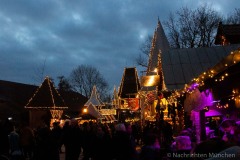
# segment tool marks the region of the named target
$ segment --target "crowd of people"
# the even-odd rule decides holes
[[[195,132],[191,128],[186,128],[177,135],[173,136],[172,126],[167,122],[163,121],[158,123],[154,122],[146,122],[143,127],[139,122],[125,122],[99,123],[90,121],[79,124],[75,118],[71,120],[66,120],[63,126],[60,126],[58,122],[54,122],[51,128],[47,125],[43,123],[39,128],[35,129],[30,128],[27,124],[16,125],[8,120],[0,125],[0,150],[1,160],[60,160],[60,154],[62,151],[62,145],[65,149],[65,160],[79,160],[80,156],[85,160],[155,160],[166,159],[164,160],[181,159],[201,159],[214,158],[213,155],[221,152],[234,154],[234,158],[239,159],[240,154],[240,130],[238,124],[233,120],[224,120],[219,127],[219,135],[207,139],[197,144],[196,141]]]

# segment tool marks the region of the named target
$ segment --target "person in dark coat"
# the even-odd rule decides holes
[[[228,143],[232,143],[231,144],[240,146],[240,127],[236,122],[236,121],[231,119],[227,119],[223,121],[222,122],[220,125],[220,130],[222,133],[221,132],[222,138],[222,140]]]
[[[82,132],[83,138],[81,139],[83,139],[82,143],[83,155],[83,160],[89,160],[91,157],[92,159],[93,153],[94,138],[95,134],[93,129],[96,127],[94,127],[92,122],[84,122],[82,125]]]
[[[93,150],[93,160],[109,160],[113,157],[110,156],[111,153],[110,148],[111,150],[111,144],[109,143],[111,140],[108,134],[104,131],[104,127],[100,124],[99,124],[96,126],[97,128],[95,132],[95,135],[93,139],[94,139],[94,144],[92,148]]]
[[[81,152],[82,142],[82,133],[80,128],[76,119],[72,119],[71,122],[70,127],[67,128],[64,132],[63,138],[63,142],[65,147],[65,160],[78,160]]]
[[[49,139],[50,129],[48,125],[45,124],[47,123],[43,123],[36,131],[36,135],[35,140],[36,138],[36,146],[34,150],[34,152],[33,159],[36,160],[48,160],[49,158],[49,141],[48,141]]]
[[[51,160],[60,160],[60,149],[62,138],[62,131],[61,127],[60,127],[58,122],[54,122],[53,124],[53,128],[50,132],[49,137],[49,154],[50,152],[49,156]]]
[[[33,157],[33,149],[35,146],[35,139],[33,130],[25,123],[24,122],[19,130],[20,140],[20,141],[22,149],[24,154],[24,158],[26,159],[30,159],[31,160]]]
[[[142,160],[157,160],[161,159],[160,149],[160,145],[159,144],[158,139],[155,133],[151,132],[149,132],[146,136],[143,146],[141,148],[139,159]]]
[[[23,155],[20,144],[20,137],[18,133],[16,132],[15,127],[16,126],[12,126],[12,130],[8,136],[9,137],[9,141],[10,149],[9,147],[10,151],[9,149],[10,153],[10,160],[23,160]]]
[[[128,132],[127,134],[126,128],[124,124],[125,123],[118,123],[115,128],[115,132],[113,136],[113,155],[116,160],[135,160],[137,158],[136,155],[136,150],[135,146],[132,145],[132,142],[130,138]]]
[[[11,130],[11,129],[13,125],[7,118],[5,121],[0,122],[0,155],[2,155],[2,157],[8,157],[9,155],[9,144],[8,135],[10,134]]]

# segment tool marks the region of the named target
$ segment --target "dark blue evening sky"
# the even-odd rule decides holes
[[[10,81],[22,83],[39,85],[40,83],[36,77],[40,77],[43,67],[44,69],[43,75],[51,77],[56,80],[58,76],[62,75],[68,77],[73,69],[82,64],[88,64],[96,67],[109,83],[110,87],[119,86],[122,76],[125,67],[136,67],[135,60],[140,51],[139,47],[145,40],[148,35],[152,35],[156,27],[158,16],[161,22],[166,20],[170,12],[174,12],[182,7],[186,6],[193,9],[208,2],[214,9],[225,15],[231,13],[235,8],[240,6],[240,0],[38,0],[0,0],[0,22],[1,26],[0,33],[0,79]],[[137,67],[139,75],[142,68]]]

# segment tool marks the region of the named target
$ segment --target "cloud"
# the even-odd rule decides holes
[[[187,6],[196,7],[201,4],[191,0],[186,0],[182,1],[176,0],[167,1],[159,0],[152,0],[148,1],[144,0],[73,0],[69,1],[59,0],[43,0],[39,1],[31,0],[20,0],[16,1],[12,0],[2,0],[0,3],[0,18],[1,28],[0,37],[1,79],[23,83],[32,84],[38,84],[34,78],[37,70],[45,65],[44,74],[56,79],[63,74],[67,78],[71,71],[79,65],[84,64],[90,64],[97,68],[103,75],[109,83],[111,87],[120,85],[121,78],[125,67],[132,67],[136,66],[135,59],[140,52],[139,47],[145,40],[148,35],[152,35],[157,24],[157,17],[162,21],[167,19],[169,12],[174,12],[182,6]],[[231,11],[238,2],[237,0],[229,2],[223,0],[220,2],[215,0],[211,2],[221,11]]]

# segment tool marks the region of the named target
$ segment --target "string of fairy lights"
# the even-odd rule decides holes
[[[162,80],[160,83],[161,83],[162,87],[159,91],[157,87],[156,86],[156,90],[152,90],[151,92],[147,91],[140,91],[138,96],[144,99],[144,105],[148,106],[150,101],[154,101],[158,99],[157,94],[158,96],[159,92],[166,91],[168,91],[167,90],[164,77],[162,70],[161,52],[161,50],[157,51],[155,50],[155,52],[154,53],[154,49],[156,49],[157,34],[157,29],[155,29],[155,32],[152,40],[150,52],[149,57],[149,59],[147,71],[147,76],[151,71],[152,73],[153,67],[153,54],[156,52],[158,53],[157,56],[157,70],[154,70],[154,72],[161,76]],[[175,99],[170,99],[166,100],[168,104],[173,104],[177,103],[177,97],[176,99],[174,98]],[[159,22],[158,24],[158,28],[160,26]],[[152,96],[153,94],[154,96],[154,97]],[[184,108],[183,109],[184,111]],[[184,117],[183,118],[184,120]]]
[[[50,86],[50,82],[49,77],[47,80],[50,91],[52,101],[53,105],[53,109],[55,110],[56,104],[55,106],[55,101],[53,95],[52,88]]]
[[[197,77],[192,79],[191,83],[185,85],[184,89],[180,90],[175,90],[171,96],[168,99],[169,102],[173,102],[175,101],[182,96],[184,96],[186,93],[191,94],[197,89],[200,87],[205,85],[206,80],[211,79],[213,79],[215,83],[219,83],[223,81],[228,77],[231,76],[227,71],[227,68],[232,66],[240,62],[240,51],[238,48],[238,50],[231,52],[225,59],[215,66],[207,71],[204,72]],[[239,101],[240,104],[240,94],[238,91],[239,89],[233,89],[231,98],[229,98],[229,100]],[[221,105],[220,103],[217,103],[216,107],[219,108],[227,108],[230,106],[226,104],[225,105]]]
[[[50,91],[51,99],[53,105],[50,110],[50,112],[52,116],[52,118],[57,119],[59,119],[63,113],[63,109],[67,109],[69,107],[65,106],[56,106],[54,97],[50,79],[47,75],[44,81],[44,82],[47,81],[47,84]],[[42,88],[44,83],[42,83],[37,89],[33,95],[29,100],[26,106],[25,107],[25,108],[32,109],[49,109],[49,107],[45,106],[29,106],[30,104],[36,96],[41,88]],[[57,94],[61,99],[63,103],[64,105],[65,103],[58,91],[54,88],[53,88]]]
[[[232,93],[233,93],[231,99],[231,100],[235,100],[233,101],[240,103],[240,95],[239,90],[233,90]]]
[[[155,33],[152,40],[150,52],[148,65],[147,72],[148,73],[152,71],[152,67],[151,69],[152,65],[153,53],[154,53],[153,50],[154,49],[156,45],[155,46],[156,42],[157,36],[156,32],[157,32],[155,29]]]

